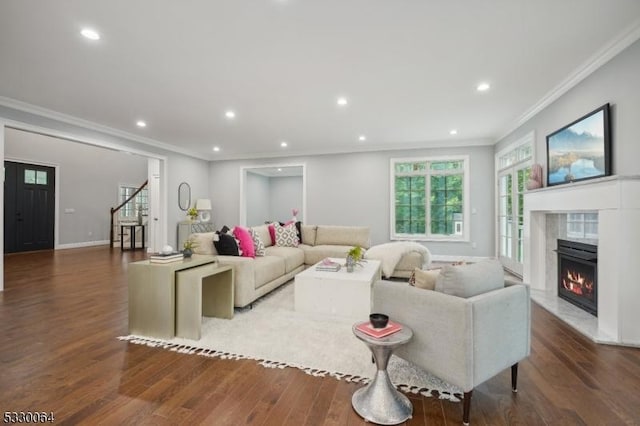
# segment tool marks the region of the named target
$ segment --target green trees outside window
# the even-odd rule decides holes
[[[464,187],[467,159],[436,160],[425,160],[393,163],[394,183],[393,193],[394,207],[394,229],[396,236],[420,237],[437,236],[462,236],[464,228],[465,187]]]

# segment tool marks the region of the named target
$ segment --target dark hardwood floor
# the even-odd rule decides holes
[[[313,377],[295,369],[266,369],[253,362],[212,359],[122,342],[115,337],[127,334],[127,263],[146,257],[141,251],[123,253],[103,247],[41,252],[5,256],[5,291],[0,293],[0,407],[2,411],[54,412],[56,424],[202,424],[225,425],[257,424],[274,425],[343,425],[366,424],[353,411],[350,404],[351,394],[361,386],[330,378]],[[519,393],[510,392],[510,371],[506,371],[475,389],[472,400],[471,423],[477,425],[563,425],[640,424],[640,349],[595,345],[534,304],[531,356],[519,366]],[[444,425],[461,423],[462,405],[438,399],[409,395],[414,405],[414,415],[408,425]]]

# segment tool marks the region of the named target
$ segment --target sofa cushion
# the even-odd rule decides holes
[[[238,241],[239,246],[242,256],[254,258],[255,256],[255,250],[253,240],[247,228],[236,226],[233,231],[233,235]]]
[[[262,257],[257,257],[251,260],[254,264],[254,288],[256,289],[284,275],[285,275],[285,259],[277,256],[266,256]]]
[[[366,248],[370,248],[370,231],[368,227],[346,226],[337,226],[319,225],[317,228],[315,243],[314,245],[340,245],[352,247],[357,245]]]
[[[429,290],[435,290],[436,280],[439,275],[440,271],[439,269],[433,270],[423,270],[419,268],[415,268],[409,280],[410,284],[418,288]]]
[[[317,226],[315,225],[306,225],[302,224],[301,227],[301,243],[304,244],[314,246],[316,238]]]
[[[286,247],[273,246],[266,249],[265,252],[266,256],[276,256],[284,259],[285,263],[285,272],[289,273],[304,264],[304,253],[300,248]]]
[[[233,267],[234,285],[235,287],[239,287],[237,283],[242,283],[242,286],[247,286],[251,288],[255,288],[255,259],[238,256],[222,256],[218,255],[217,259],[220,265],[228,265]],[[242,291],[242,289],[238,289],[235,291]]]
[[[296,247],[299,245],[299,241],[296,228],[295,223],[291,223],[288,225],[282,226],[278,223],[274,223],[276,242],[275,246],[286,247]]]
[[[471,297],[497,289],[504,287],[504,272],[502,266],[498,260],[492,259],[476,263],[457,266],[445,265],[441,270],[436,282],[435,290],[447,294],[465,298]]]
[[[299,246],[304,252],[304,263],[307,265],[312,265],[319,262],[327,257],[341,258],[346,259],[347,252],[352,248],[351,246],[337,245],[327,245],[315,246],[301,245]]]
[[[263,224],[265,225],[261,225],[252,227],[252,228],[256,233],[264,244],[265,248],[270,246],[273,245],[270,234],[269,228],[267,224]]]
[[[249,233],[252,239],[254,250],[256,256],[264,256],[265,254],[265,246],[262,240],[259,235],[253,228],[249,228]]]
[[[215,232],[208,232],[206,233],[194,233],[189,236],[189,240],[194,242],[193,254],[209,255],[219,255],[214,245],[214,238]]]

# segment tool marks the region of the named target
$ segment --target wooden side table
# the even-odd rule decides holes
[[[372,352],[377,368],[376,376],[368,385],[356,391],[352,398],[352,405],[357,414],[363,417],[366,421],[383,425],[393,425],[401,423],[411,418],[413,408],[409,399],[395,388],[388,375],[387,368],[388,362],[394,349],[410,341],[413,335],[412,329],[401,323],[402,330],[382,338],[376,338],[360,331],[357,327],[360,323],[355,323],[352,328],[354,335],[366,344]]]

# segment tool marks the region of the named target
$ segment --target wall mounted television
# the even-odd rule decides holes
[[[611,141],[609,104],[607,103],[555,132],[547,136],[547,182],[548,186],[558,185],[611,175]]]

